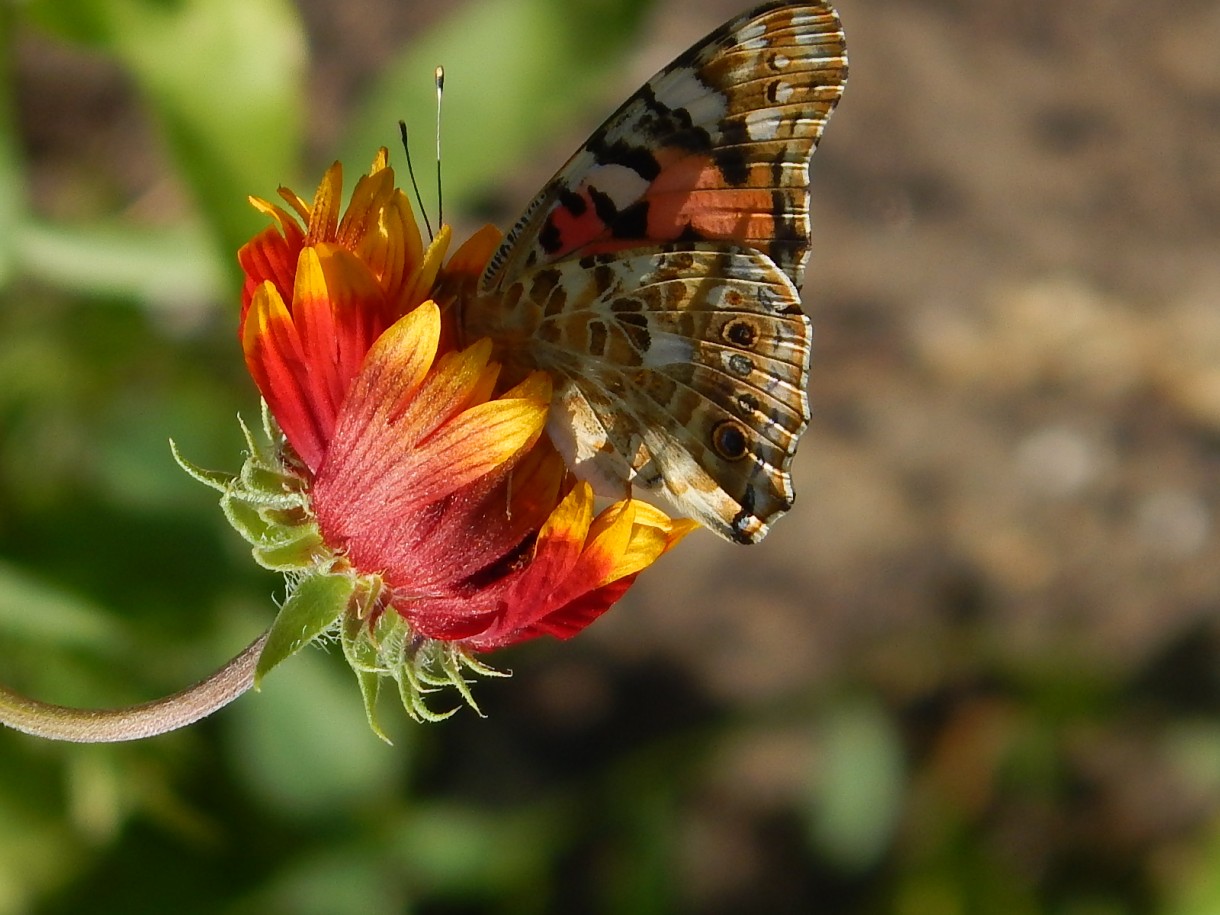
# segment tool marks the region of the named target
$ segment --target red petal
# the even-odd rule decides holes
[[[246,276],[242,296],[242,309],[239,336],[251,298],[257,288],[267,281],[273,283],[281,296],[286,300],[290,298],[300,246],[292,243],[275,227],[267,227],[241,248],[238,253],[238,261]]]
[[[629,575],[590,592],[583,594],[529,626],[507,636],[494,645],[477,647],[484,648],[502,647],[544,635],[549,635],[563,640],[573,637],[593,622],[623,596],[637,576]]]
[[[287,309],[272,283],[266,282],[254,293],[243,327],[242,342],[248,368],[268,405],[293,449],[310,468],[318,466],[324,453],[326,439],[311,396],[305,385],[308,367],[297,330]]]

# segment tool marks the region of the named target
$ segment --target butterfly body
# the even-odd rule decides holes
[[[808,161],[846,79],[846,58],[839,18],[826,3],[782,3],[765,5],[722,26],[651,79],[606,121],[537,196],[493,256],[478,286],[460,301],[459,322],[465,338],[491,337],[509,375],[544,368],[556,381],[549,433],[576,473],[620,497],[631,484],[662,490],[685,511],[728,540],[756,542],[794,501],[789,471],[797,440],[810,419],[806,395],[811,329],[799,299],[809,247]]]

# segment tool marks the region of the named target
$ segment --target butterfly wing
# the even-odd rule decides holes
[[[622,495],[626,480],[664,490],[693,517],[725,538],[748,543],[764,537],[771,520],[793,504],[789,468],[795,445],[809,418],[806,394],[810,328],[792,281],[770,260],[753,249],[710,243],[683,244],[565,260],[531,273],[506,291],[507,310],[519,340],[529,340],[529,361],[549,370],[556,382],[548,432],[572,469],[610,494]],[[544,286],[551,290],[542,309],[514,307],[541,293]]]
[[[768,256],[800,288],[809,247],[808,191],[810,158],[844,86],[847,72],[845,41],[837,13],[825,3],[771,3],[726,23],[654,76],[604,123],[533,200],[491,260],[482,282],[487,291],[528,271],[570,256],[620,250],[666,241],[725,240],[754,247]]]
[[[605,123],[542,190],[490,260],[476,294],[462,304],[460,320],[466,337],[491,336],[510,373],[542,367],[557,380],[549,432],[579,473],[623,493],[629,481],[662,489],[683,509],[722,536],[743,543],[757,542],[793,501],[788,465],[809,417],[805,394],[810,346],[809,320],[800,312],[799,290],[809,249],[808,168],[810,157],[847,78],[844,39],[836,12],[824,3],[770,3],[725,24],[651,79]]]

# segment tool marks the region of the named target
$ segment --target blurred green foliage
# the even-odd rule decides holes
[[[1070,824],[1081,787],[1066,766],[1069,738],[1109,720],[1124,700],[1117,685],[1070,672],[973,671],[917,709],[894,710],[877,691],[850,685],[821,696],[800,696],[749,718],[712,701],[661,664],[605,673],[619,698],[595,726],[555,724],[530,702],[556,652],[551,645],[514,654],[519,678],[479,693],[488,720],[469,715],[427,729],[384,715],[392,750],[367,729],[355,684],[339,659],[311,651],[274,672],[261,691],[192,730],[135,745],[63,747],[0,731],[0,912],[253,913],[807,911],[1099,915],[1145,912],[1191,915],[1220,911],[1220,820],[1203,816],[1191,844],[1167,849],[1150,876],[1097,837],[1094,857],[1045,865],[1038,852]],[[342,132],[343,148],[304,162],[311,65],[305,26],[289,0],[37,0],[0,7],[0,678],[42,700],[114,706],[165,694],[208,672],[269,622],[277,580],[257,569],[215,508],[213,494],[187,480],[169,459],[169,436],[199,465],[236,470],[242,441],[233,416],[257,410],[234,339],[237,246],[263,223],[244,201],[286,183],[305,193],[335,151],[356,171],[393,138],[397,118],[430,116],[432,66],[443,57],[449,72],[445,156],[447,205],[462,213],[482,206],[494,180],[532,154],[537,135],[561,128],[623,60],[650,4],[581,0],[482,0],[448,9],[383,66]],[[103,190],[70,219],[45,211],[29,193],[36,154],[27,149],[15,55],[54,46],[102,63],[137,94],[183,201],[151,216]],[[1206,794],[1220,779],[1220,726],[1186,718],[1156,745],[1168,765]],[[790,775],[799,804],[753,797],[736,780],[770,746],[803,763]],[[703,861],[729,859],[757,876],[747,897],[692,896],[689,885],[718,886]],[[1045,824],[1046,834],[1009,834],[995,824],[998,796]],[[963,693],[940,743],[921,747],[915,723],[945,713],[951,687]],[[575,673],[603,662],[580,641],[562,648]]]

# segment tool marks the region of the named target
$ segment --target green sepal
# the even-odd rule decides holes
[[[387,743],[392,743],[378,722],[376,710],[383,677],[389,673],[379,662],[380,650],[376,634],[370,631],[370,615],[381,593],[380,579],[361,580],[358,590],[349,606],[353,611],[343,619],[341,640],[345,658],[355,674],[361,693],[367,721],[374,734]],[[381,629],[383,635],[388,635],[387,630],[403,623],[397,613],[391,612],[377,616],[373,629]]]
[[[363,673],[381,674],[386,672],[379,662],[379,647],[369,631],[369,622],[349,614],[344,620],[341,635],[342,645],[345,657],[349,665],[358,676]]]
[[[243,488],[249,491],[252,499],[268,504],[278,504],[282,506],[302,504],[302,495],[296,491],[299,484],[299,478],[287,474],[277,468],[260,465],[256,457],[251,457],[245,462],[240,473],[240,480]]]
[[[239,474],[233,475],[204,470],[183,458],[172,441],[171,446],[176,461],[192,477],[222,493],[220,504],[227,521],[253,548],[254,560],[269,570],[293,573],[325,566],[326,549],[311,508],[307,482],[285,457],[283,437],[264,403],[262,436],[257,436],[239,416],[239,421],[249,452]]]
[[[282,437],[265,401],[261,401],[261,414],[263,439],[256,437],[245,422],[244,418],[239,415],[238,420],[249,451],[249,458],[266,467],[276,467],[280,462],[278,458]]]
[[[316,573],[304,577],[297,583],[270,627],[267,641],[259,658],[253,682],[257,690],[263,676],[278,664],[333,627],[345,613],[356,587],[356,580],[352,575]]]
[[[376,708],[382,680],[382,675],[366,671],[355,671],[360,690],[368,724],[375,735],[386,743],[392,745],[391,741],[378,722],[376,714]]]
[[[376,719],[375,706],[380,694],[382,677],[393,678],[404,709],[411,718],[420,722],[441,721],[453,715],[461,704],[440,713],[428,706],[433,694],[451,688],[456,690],[464,703],[481,715],[466,678],[466,672],[484,676],[505,677],[511,675],[484,664],[455,643],[421,637],[394,607],[383,605],[386,593],[379,577],[360,579],[359,590],[349,603],[349,613],[342,623],[342,643],[345,656],[359,683],[370,727],[381,739],[385,736]]]
[[[219,471],[212,471],[201,468],[184,458],[180,452],[174,440],[170,439],[169,443],[172,455],[178,466],[194,479],[203,484],[222,493],[227,493],[236,478],[231,474]]]
[[[221,501],[221,508],[229,524],[246,540],[254,546],[276,539],[275,530],[277,526],[268,521],[258,505],[234,493],[228,493]]]
[[[294,572],[318,565],[318,558],[325,553],[324,543],[316,523],[309,514],[298,508],[288,511],[277,507],[251,501],[245,494],[229,493],[221,500],[222,510],[229,523],[252,547],[255,560],[265,568],[275,571]]]
[[[260,399],[260,418],[265,439],[273,453],[277,455],[281,453],[283,445],[286,439],[274,417],[268,404],[265,399]],[[246,435],[248,441],[251,436],[247,430]]]
[[[433,681],[428,678],[420,676],[421,670],[409,662],[400,669],[401,675],[397,677],[400,698],[407,714],[415,720],[423,722],[439,722],[447,719],[456,713],[460,706],[455,706],[444,712],[435,712],[427,706],[427,696],[439,689],[439,685],[425,685]]]
[[[326,552],[325,545],[317,526],[312,524],[293,529],[294,537],[280,542],[266,545],[255,545],[252,550],[253,557],[258,564],[271,571],[291,572],[298,571],[317,565],[320,557]]]

